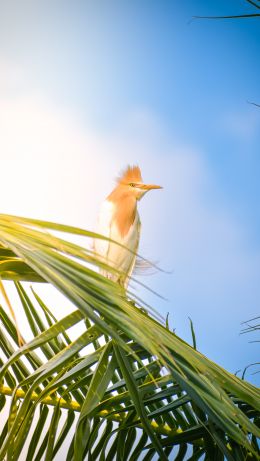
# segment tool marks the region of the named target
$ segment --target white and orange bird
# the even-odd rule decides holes
[[[110,273],[106,270],[100,270],[103,275],[121,284],[126,289],[136,262],[136,253],[139,245],[141,224],[139,214],[137,208],[137,201],[141,199],[149,190],[162,188],[154,184],[144,184],[141,176],[141,172],[139,166],[128,166],[122,173],[117,180],[117,185],[104,201],[101,207],[99,215],[97,232],[102,235],[123,245],[124,247],[118,245],[107,240],[95,239],[94,244],[95,252],[101,257],[101,261],[118,270],[120,274],[116,273]]]

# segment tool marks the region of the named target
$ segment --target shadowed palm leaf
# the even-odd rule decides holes
[[[144,310],[136,307],[135,300],[118,285],[97,273],[93,265],[100,265],[93,252],[56,236],[56,232],[92,238],[94,234],[77,228],[4,215],[0,215],[0,274],[2,279],[13,279],[34,339],[20,347],[15,325],[0,306],[2,323],[1,338],[0,406],[6,416],[1,418],[0,459],[19,460],[22,452],[27,461],[44,459],[51,461],[60,450],[66,450],[67,460],[126,460],[153,459],[200,460],[222,460],[259,459],[259,449],[257,444],[260,402],[260,390],[232,375],[208,359],[186,343]],[[25,290],[20,281],[37,281],[52,284],[74,304],[76,310],[58,322],[33,289],[34,301]],[[68,330],[81,322],[86,328],[72,341]],[[6,412],[8,395],[12,396],[9,413]]]

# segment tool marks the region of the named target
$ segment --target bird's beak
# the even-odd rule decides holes
[[[143,184],[139,186],[142,189],[148,191],[148,190],[157,189],[162,189],[162,187],[158,185],[152,184]]]

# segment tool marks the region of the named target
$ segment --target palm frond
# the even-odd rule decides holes
[[[1,403],[5,406],[5,396],[12,396],[9,414],[3,418],[0,448],[0,461],[7,455],[13,461],[18,460],[24,449],[28,460],[53,459],[66,440],[71,438],[66,460],[97,459],[137,459],[145,452],[144,459],[150,459],[156,453],[162,459],[167,459],[172,451],[178,460],[185,459],[187,450],[191,450],[191,459],[202,459],[207,454],[234,460],[247,455],[259,460],[259,451],[256,439],[260,434],[258,427],[260,404],[260,391],[252,385],[232,375],[198,352],[160,323],[138,303],[118,285],[98,274],[94,266],[101,265],[92,251],[70,241],[77,236],[92,238],[96,234],[73,227],[0,214],[0,278],[14,281],[30,330],[35,338],[20,348],[15,326],[2,307],[0,313],[2,321],[0,332],[1,353],[0,390]],[[57,322],[43,301],[33,290],[34,302],[20,282],[29,280],[52,284],[74,304],[76,310]],[[72,341],[68,329],[85,321],[85,331]],[[70,239],[60,238],[65,233]],[[76,429],[71,428],[77,419]],[[129,446],[121,442],[128,440]]]
[[[241,19],[258,18],[260,17],[260,13],[258,12],[254,12],[252,13],[232,14],[232,15],[212,16],[193,16],[193,19],[208,19],[212,20],[235,19]],[[260,5],[258,1],[259,0],[253,1],[255,0],[245,0],[245,3],[247,3],[254,7],[254,11],[256,11],[260,10]]]

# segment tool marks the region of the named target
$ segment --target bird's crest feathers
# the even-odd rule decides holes
[[[132,166],[128,165],[127,168],[122,171],[120,175],[117,179],[117,181],[119,184],[123,184],[128,183],[126,184],[133,182],[133,183],[137,182],[142,182],[141,170],[140,170],[139,166],[135,165]]]

